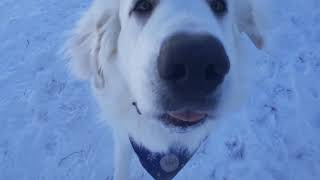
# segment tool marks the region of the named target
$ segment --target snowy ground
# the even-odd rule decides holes
[[[90,96],[88,84],[74,80],[67,72],[63,59],[56,53],[64,41],[64,31],[71,28],[73,23],[89,4],[90,0],[70,0],[66,1],[50,0],[0,0],[0,152],[0,180],[112,180],[112,143],[110,130],[98,121],[96,104]],[[267,35],[273,40],[266,52],[255,52],[255,87],[252,91],[252,98],[246,107],[245,112],[234,118],[204,144],[184,170],[178,175],[177,179],[228,180],[320,180],[320,5],[320,0],[270,0],[277,4],[273,12],[274,29]],[[141,168],[135,158],[133,165],[133,179],[151,179]]]

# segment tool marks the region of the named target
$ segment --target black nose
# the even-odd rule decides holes
[[[160,78],[165,84],[169,91],[173,93],[173,94],[191,97],[205,96],[215,91],[219,84],[223,82],[225,75],[229,72],[230,64],[228,57],[222,44],[218,39],[210,35],[204,34],[177,34],[172,36],[164,41],[161,47],[158,59],[158,70]]]

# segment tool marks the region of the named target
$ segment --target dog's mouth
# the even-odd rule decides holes
[[[163,123],[168,126],[180,128],[184,129],[192,127],[197,127],[201,125],[210,117],[214,116],[212,111],[204,110],[209,108],[205,108],[201,107],[202,110],[192,110],[195,108],[187,108],[189,109],[184,108],[179,110],[168,110],[163,112],[157,113],[155,117]],[[140,116],[144,114],[139,108],[138,104],[135,102],[131,103],[135,108],[137,112]]]
[[[202,124],[207,118],[208,117],[208,113],[207,112],[197,111],[186,110],[184,111],[170,111],[165,113],[160,116],[161,122],[162,120],[165,124],[177,127],[184,128],[192,127],[198,125]]]

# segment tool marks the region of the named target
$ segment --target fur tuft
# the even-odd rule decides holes
[[[103,55],[107,60],[111,55],[112,53],[116,52],[118,32],[120,31],[120,26],[118,20],[115,16],[118,8],[118,2],[114,0],[96,0],[91,6],[87,12],[83,15],[77,23],[70,36],[70,37],[65,45],[64,52],[66,58],[70,60],[69,65],[71,72],[79,78],[85,80],[89,79],[100,74],[101,74],[101,67],[103,63],[101,57],[101,51],[103,48]]]
[[[239,31],[245,33],[251,40],[255,45],[257,48],[262,49],[265,45],[267,40],[265,34],[266,30],[268,26],[268,20],[266,14],[266,13],[270,6],[268,4],[265,0],[251,0],[239,1],[235,0],[234,3],[235,8],[235,13],[236,21],[238,28]]]

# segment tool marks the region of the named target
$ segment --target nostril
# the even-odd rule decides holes
[[[166,77],[167,80],[180,80],[186,77],[186,68],[184,64],[175,64],[171,65],[171,68],[168,68]]]
[[[221,76],[216,72],[215,67],[213,64],[208,64],[205,69],[205,79],[208,80],[215,80]]]

